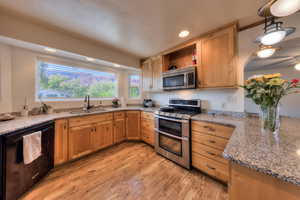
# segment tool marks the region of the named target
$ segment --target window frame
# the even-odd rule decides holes
[[[142,89],[141,85],[142,87],[141,78],[141,73],[139,72],[129,72],[127,75],[127,85],[128,83],[127,91],[127,95],[129,100],[140,100],[142,97],[142,90],[140,89]],[[130,97],[130,76],[132,76],[133,75],[138,75],[139,77],[139,96],[137,97]]]
[[[39,74],[40,70],[39,65],[40,67],[40,62],[44,62],[52,64],[59,65],[76,68],[96,71],[114,74],[116,78],[116,96],[107,98],[90,98],[91,101],[104,100],[112,100],[117,97],[118,99],[120,95],[119,90],[120,74],[117,70],[113,70],[105,69],[107,67],[102,67],[96,64],[93,65],[84,63],[82,64],[79,62],[70,61],[62,59],[55,59],[41,58],[37,57],[36,60],[36,65],[35,72],[36,70],[35,77],[35,92],[34,96],[35,102],[41,102],[39,101],[48,102],[77,102],[81,101],[85,98],[84,97],[80,98],[48,98],[40,99],[38,96],[40,78]]]

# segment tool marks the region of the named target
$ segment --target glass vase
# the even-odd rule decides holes
[[[274,105],[272,106],[262,107],[261,105],[260,110],[260,115],[262,127],[262,131],[266,132],[270,132],[274,134],[276,134],[279,132],[280,126],[280,117],[279,113],[280,109],[279,105]]]

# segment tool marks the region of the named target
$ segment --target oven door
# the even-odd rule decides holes
[[[155,121],[155,148],[156,152],[173,161],[190,170],[190,139],[189,135],[190,131],[189,120],[182,120],[164,117],[160,116],[156,116]]]
[[[186,88],[186,75],[184,73],[180,73],[180,74],[167,75],[163,76],[163,89],[167,89],[165,90],[172,89],[182,89]]]

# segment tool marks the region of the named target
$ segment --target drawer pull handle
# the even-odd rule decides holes
[[[207,151],[206,153],[213,156],[216,156],[216,154],[211,152],[209,152]]]
[[[209,140],[210,143],[215,144],[217,142],[213,140]]]
[[[206,165],[209,169],[214,170],[215,170],[215,168],[208,165]]]
[[[213,132],[217,131],[215,129],[209,126],[204,126],[204,128],[209,130],[209,131]]]

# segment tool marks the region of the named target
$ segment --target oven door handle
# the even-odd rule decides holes
[[[155,115],[155,118],[163,119],[167,120],[172,121],[183,123],[189,123],[189,120],[183,120],[175,119],[166,117],[158,116],[160,115]]]
[[[190,140],[186,137],[181,137],[175,136],[171,134],[161,131],[156,128],[154,130],[157,132],[162,134],[176,139],[181,140],[189,141]]]

